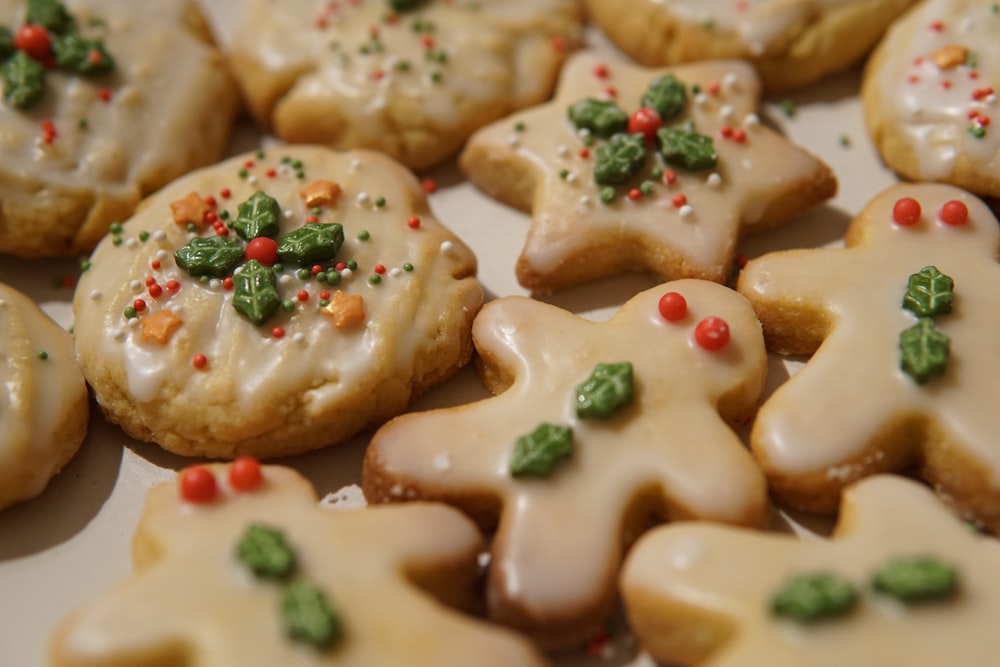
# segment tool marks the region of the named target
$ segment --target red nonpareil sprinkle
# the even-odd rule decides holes
[[[248,169],[252,169],[255,165],[254,161],[249,159],[244,162],[244,168]]]
[[[658,302],[658,310],[663,319],[670,322],[676,322],[686,317],[688,312],[686,300],[679,292],[667,292],[661,296]]]
[[[268,168],[265,172],[266,177],[271,178],[275,178],[277,174],[277,173],[276,169],[272,168]]]
[[[374,38],[379,37],[380,30],[378,25],[374,24],[369,26],[369,35]]]
[[[227,291],[231,291],[234,287],[234,280],[231,276],[227,276],[227,277],[223,279],[222,286]]]
[[[298,301],[303,302],[308,301],[309,297],[308,291],[304,290],[300,290],[297,294]]]
[[[221,189],[219,193],[222,198],[225,199],[229,199],[231,196],[231,190],[226,187]]]
[[[150,286],[157,283],[155,278],[151,276],[147,276],[144,281],[146,286]]]
[[[670,185],[676,182],[677,176],[676,172],[668,169],[663,172],[662,180],[664,184]]]
[[[714,81],[709,81],[706,85],[706,89],[709,94],[714,95],[718,94],[720,89],[720,85],[718,81],[712,80]]]
[[[424,192],[428,194],[432,194],[436,192],[438,188],[437,182],[431,178],[426,178],[422,180],[421,185]]]
[[[244,253],[244,258],[248,261],[253,260],[257,261],[265,266],[271,266],[277,262],[277,243],[273,239],[261,236],[262,237],[256,237],[249,242]]]
[[[192,365],[197,369],[201,370],[207,367],[207,357],[203,354],[200,353],[195,355],[192,359]]]
[[[384,78],[385,72],[381,69],[377,69],[373,71],[372,76],[373,80],[378,81]]]
[[[325,291],[321,292],[318,294],[320,300],[328,300],[332,297],[331,296],[330,292]]]
[[[61,283],[63,287],[70,288],[74,287],[76,281],[73,276],[66,276],[61,279]]]
[[[159,270],[161,267],[161,263],[159,259],[153,259],[150,264],[152,270]]]
[[[672,196],[671,203],[676,208],[680,208],[687,204],[687,200],[686,196],[682,193],[678,193]]]
[[[911,226],[917,223],[921,217],[922,211],[920,204],[914,199],[907,196],[896,201],[893,207],[892,216],[895,223],[901,226]]]
[[[601,654],[604,648],[610,641],[610,637],[607,633],[603,633],[587,642],[585,649],[588,656],[595,657],[599,657]]]
[[[42,141],[47,144],[53,143],[58,134],[54,124],[51,120],[46,120],[42,122],[42,130],[43,132]]]
[[[737,128],[732,131],[731,138],[734,142],[739,143],[744,143],[746,140],[746,134],[744,130]]]
[[[212,208],[218,208],[218,203],[214,196],[209,195],[203,198],[204,203]]]
[[[409,228],[415,230],[419,228],[421,223],[420,217],[413,216],[408,219],[406,223]]]
[[[604,64],[602,63],[595,66],[593,70],[594,76],[600,79],[606,79],[609,75],[609,68]]]
[[[630,200],[635,201],[642,197],[642,192],[637,188],[633,188],[629,190],[627,195]]]
[[[252,491],[259,487],[263,480],[260,463],[256,459],[246,456],[242,456],[235,459],[230,466],[228,476],[229,483],[232,488],[240,492],[247,492]]]
[[[343,271],[347,266],[345,262],[339,262],[335,265],[335,269],[339,272]]]
[[[172,293],[176,293],[180,289],[180,285],[179,281],[175,280],[169,280],[166,284],[166,289]]]
[[[945,25],[943,21],[937,20],[929,24],[929,29],[935,32],[941,32],[945,29]]]
[[[148,292],[151,297],[156,298],[160,297],[163,291],[162,287],[158,284],[154,283],[148,287]]]
[[[203,217],[207,223],[214,224],[218,219],[218,215],[213,211],[206,211]]]
[[[420,40],[421,44],[424,48],[429,50],[433,48],[435,44],[434,39],[431,35],[423,34]]]
[[[940,86],[943,90],[947,90],[951,89],[952,85],[951,81],[946,79],[946,80],[941,81]]]
[[[382,275],[386,273],[386,267],[382,264],[376,264],[373,270],[377,274]]]
[[[208,468],[200,465],[196,465],[184,469],[180,474],[179,487],[181,498],[185,501],[193,503],[207,503],[215,500],[218,494],[218,487],[214,476]]]
[[[694,334],[695,342],[704,349],[714,351],[724,348],[730,342],[730,331],[727,323],[722,318],[715,316],[710,316],[700,321],[696,326]]]
[[[98,96],[101,101],[106,103],[110,101],[111,95],[111,91],[107,88],[101,88],[98,92]]]
[[[912,74],[907,77],[907,82],[911,84],[915,84],[919,82],[920,80],[919,76],[915,75],[916,74]]]
[[[722,137],[728,138],[732,136],[733,129],[728,125],[723,125],[720,129],[720,133]]]
[[[579,151],[579,157],[583,159],[587,159],[590,155],[590,150],[586,147],[582,147]]]
[[[271,333],[273,338],[280,339],[285,336],[285,330],[281,326],[273,328]]]
[[[617,89],[613,86],[607,86],[604,90],[605,95],[611,99],[615,99],[618,97],[618,93]]]
[[[965,203],[958,200],[950,200],[943,205],[939,214],[940,219],[943,223],[954,226],[964,225],[968,220],[968,209]]]
[[[551,39],[551,45],[554,51],[558,53],[564,53],[566,48],[565,40],[562,37],[556,36]]]
[[[310,215],[306,217],[306,223],[318,223],[319,221],[319,217],[314,215]]]
[[[317,29],[322,30],[327,27],[327,21],[325,17],[319,16],[314,20],[314,24]]]
[[[972,98],[977,101],[981,101],[993,94],[994,94],[994,89],[991,87],[983,87],[975,89],[972,93]]]
[[[97,65],[101,63],[102,59],[101,53],[97,49],[93,49],[88,52],[87,59],[89,63],[93,65]]]
[[[138,312],[142,312],[146,310],[147,306],[146,302],[142,299],[137,299],[133,301],[133,308]]]
[[[310,270],[311,274],[311,275],[315,276],[322,272],[323,270],[322,266],[318,264],[312,266]]]

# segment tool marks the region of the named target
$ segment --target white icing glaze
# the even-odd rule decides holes
[[[450,319],[449,304],[477,311],[483,295],[474,277],[452,277],[476,264],[470,250],[429,215],[417,181],[399,165],[375,153],[337,153],[317,147],[277,147],[262,160],[248,154],[201,171],[167,186],[124,226],[122,237],[135,242],[114,244],[113,235],[106,238],[91,257],[93,267],[82,276],[75,301],[78,354],[86,371],[95,373],[106,364],[124,369],[127,393],[139,404],[180,401],[191,409],[210,404],[231,415],[213,435],[220,442],[235,442],[281,427],[282,402],[304,400],[309,416],[333,411],[344,395],[394,376],[403,385],[411,383],[416,354],[428,335]],[[282,299],[294,302],[294,313],[279,309],[271,319],[258,328],[233,308],[233,292],[217,280],[201,284],[176,265],[172,254],[193,236],[173,221],[169,204],[193,191],[204,197],[212,195],[235,220],[238,206],[260,188],[294,215],[279,215],[282,235],[303,226],[309,213],[298,191],[316,179],[336,181],[343,191],[336,206],[324,208],[319,221],[342,223],[346,240],[334,260],[320,263],[324,269],[339,262],[358,261],[357,273],[345,271],[340,286],[297,278],[294,267],[286,267],[277,288]],[[359,326],[339,330],[320,309],[320,294],[338,291],[362,296],[366,318]],[[169,308],[184,321],[166,344],[142,341],[141,320]],[[385,206],[354,204],[355,194],[365,190],[384,198]],[[248,171],[260,176],[256,188],[236,174],[248,159],[254,164]],[[305,180],[282,166],[282,158],[304,162]],[[130,321],[122,314],[139,297],[149,306]],[[222,416],[201,411],[184,418],[203,425]],[[144,286],[150,277],[162,288],[162,296],[152,297]],[[369,281],[379,264],[387,268],[378,285]],[[195,355],[204,354],[208,363],[203,370],[191,365]],[[409,262],[414,269],[389,276],[388,268],[401,268]],[[99,286],[104,294],[98,303],[86,296]],[[348,170],[348,163],[356,158],[365,169]],[[418,229],[406,225],[411,215],[420,218]],[[107,334],[124,328],[124,341]],[[452,250],[444,254],[439,246],[451,240]],[[180,286],[174,293],[166,287],[174,279]],[[308,294],[306,302],[296,299],[302,289]],[[225,187],[232,193],[228,200],[220,194]],[[159,256],[160,269],[150,268]],[[366,230],[369,240],[357,238]]]
[[[403,415],[378,430],[369,448],[363,477],[367,493],[374,469],[399,481],[399,495],[442,498],[463,506],[471,493],[498,499],[504,506],[493,550],[489,595],[492,613],[502,619],[525,609],[541,633],[551,619],[591,614],[610,598],[621,554],[622,524],[628,506],[639,496],[679,518],[691,516],[751,524],[762,520],[768,506],[760,474],[737,437],[719,415],[731,420],[752,410],[763,389],[766,361],[759,325],[749,305],[732,290],[707,281],[685,280],[650,289],[629,300],[608,323],[593,323],[544,303],[521,297],[505,297],[489,303],[477,317],[473,332],[478,350],[488,365],[514,377],[513,384],[498,396],[458,408]],[[598,363],[633,363],[634,402],[605,421],[580,419],[575,412],[575,387],[586,380]],[[547,478],[513,478],[508,471],[515,440],[545,422],[571,426],[575,451]],[[695,324],[712,314],[724,318],[732,331],[730,345],[714,353],[701,348],[692,339]],[[659,298],[668,291],[677,291],[687,299],[688,315],[677,323],[666,322],[656,309]],[[443,455],[449,460],[446,469],[436,464]]]
[[[766,207],[807,184],[812,188],[826,177],[833,193],[833,178],[819,160],[753,120],[760,92],[759,82],[751,66],[741,61],[721,61],[654,70],[605,61],[598,54],[583,52],[572,57],[565,67],[556,99],[547,105],[516,114],[477,133],[469,142],[475,151],[510,160],[537,181],[534,201],[522,203],[533,207],[533,219],[520,261],[537,274],[551,274],[579,253],[606,254],[599,249],[613,244],[614,252],[631,253],[637,268],[648,268],[665,278],[700,277],[723,281],[730,267],[738,235],[778,222],[764,217]],[[567,116],[569,105],[587,98],[607,99],[607,88],[614,88],[616,103],[628,114],[639,107],[639,100],[653,80],[670,71],[686,85],[699,84],[704,92],[689,100],[684,114],[664,124],[673,127],[691,118],[698,132],[712,137],[719,160],[716,170],[691,173],[676,168],[677,180],[671,186],[656,181],[653,194],[632,202],[626,195],[630,187],[619,187],[616,201],[610,205],[602,203],[593,176],[595,144],[584,157],[580,152],[584,145]],[[504,140],[518,122],[524,125],[517,148],[510,148]],[[720,136],[724,125],[746,134],[742,142]],[[646,178],[657,161],[649,158],[642,172],[632,181],[637,185]],[[683,193],[690,208],[683,211],[671,199]],[[559,177],[563,168],[576,175],[572,181]],[[595,68],[607,68],[607,77],[595,76]],[[589,196],[589,205],[579,206],[580,196]],[[469,174],[485,181],[494,174]],[[722,119],[721,109],[728,108],[730,120]],[[676,254],[675,258],[665,257],[663,247]]]
[[[843,474],[838,467],[863,455],[878,457],[878,451],[868,451],[875,439],[909,419],[925,418],[942,430],[941,438],[971,457],[977,467],[982,466],[994,487],[1000,486],[1000,451],[994,435],[1000,430],[1000,412],[996,411],[993,391],[1000,366],[1000,350],[992,333],[1000,329],[1000,268],[996,260],[1000,237],[997,220],[981,201],[954,186],[926,185],[898,185],[878,195],[854,222],[848,236],[859,241],[846,249],[793,250],[766,255],[749,263],[740,280],[739,290],[764,307],[820,309],[834,318],[830,334],[803,369],[782,386],[763,404],[752,432],[752,446],[768,470],[779,476],[827,471],[828,478]],[[950,355],[945,374],[920,386],[900,369],[899,333],[917,322],[914,315],[900,306],[910,275],[932,265],[955,280],[953,312],[935,317],[937,328],[950,338]],[[892,206],[902,197],[912,197],[922,205],[923,217],[915,227],[901,227],[892,222]],[[968,206],[969,218],[966,225],[951,226],[938,221],[938,212],[948,200],[960,200]],[[913,454],[924,444],[915,438],[910,444]]]
[[[976,91],[1000,87],[1000,16],[991,3],[980,0],[930,0],[916,8],[890,30],[881,49],[885,56],[882,70],[878,74],[884,106],[880,111],[888,126],[901,133],[916,156],[921,176],[928,180],[946,179],[953,173],[956,158],[963,155],[984,173],[995,173],[1000,167],[1000,130],[994,126],[1000,119],[1000,106],[997,94],[977,95]],[[943,68],[936,65],[933,55],[941,48],[955,45],[968,49],[975,57],[975,68],[965,65]],[[969,130],[977,124],[968,116],[972,112],[980,113],[991,119],[982,138],[975,137]]]
[[[663,638],[656,628],[668,627],[680,638],[715,637],[703,650],[716,649],[695,664],[704,667],[801,667],[912,665],[992,665],[1000,648],[1000,639],[992,629],[992,621],[1000,612],[1000,547],[993,539],[976,535],[952,516],[925,488],[903,479],[881,476],[864,481],[845,492],[840,524],[833,541],[801,541],[789,536],[748,532],[701,524],[670,525],[649,533],[634,547],[622,573],[623,596],[641,642],[653,645]],[[770,613],[770,600],[790,576],[824,571],[848,578],[860,591],[858,606],[848,615],[805,626],[777,620]],[[961,592],[952,600],[905,608],[871,592],[869,581],[875,572],[893,558],[931,555],[958,568]],[[693,541],[700,544],[704,555],[699,561],[681,568],[676,562]],[[658,657],[669,662],[671,655],[666,649]]]
[[[124,658],[130,651],[165,652],[180,644],[194,663],[224,667],[259,665],[385,667],[436,665],[462,667],[472,664],[521,667],[544,665],[543,659],[524,640],[447,609],[416,588],[409,578],[456,568],[473,569],[482,538],[472,524],[453,509],[426,504],[333,512],[320,508],[309,483],[289,468],[264,467],[264,487],[240,494],[225,484],[225,467],[211,466],[221,486],[221,500],[197,507],[180,500],[177,483],[167,483],[151,490],[137,534],[136,573],[99,599],[77,611],[59,630],[53,654],[57,665],[98,665]],[[236,556],[236,548],[248,526],[254,522],[280,529],[296,556],[296,573],[321,589],[339,613],[343,629],[342,639],[326,651],[295,643],[286,636],[280,621],[282,583],[255,578]]]
[[[26,296],[0,283],[0,509],[11,502],[38,495],[64,462],[65,452],[80,445],[55,439],[73,410],[86,410],[86,385],[74,361],[71,337],[46,315]],[[38,358],[44,352],[45,359]]]
[[[52,199],[52,206],[68,207],[57,198],[77,195],[76,190],[89,191],[120,203],[104,215],[123,214],[145,194],[192,167],[192,158],[200,156],[199,163],[216,156],[206,154],[205,145],[222,147],[227,130],[234,105],[232,87],[219,62],[219,54],[187,30],[190,6],[187,0],[169,0],[143,4],[126,0],[66,0],[66,5],[84,34],[102,35],[117,68],[110,74],[89,79],[54,70],[46,71],[46,94],[38,105],[25,112],[0,103],[1,146],[6,207],[13,202]],[[26,20],[24,0],[1,0],[0,23],[15,31]],[[58,135],[50,144],[42,140],[42,121],[51,121]],[[89,25],[92,20],[105,22],[103,28]],[[217,92],[221,99],[211,99],[205,91]],[[102,90],[110,95],[107,102],[101,100]],[[114,218],[101,220],[104,226]]]

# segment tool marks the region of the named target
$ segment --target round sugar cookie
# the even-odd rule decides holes
[[[1000,131],[993,125],[1000,120],[1000,105],[995,88],[1000,84],[1000,13],[996,4],[974,0],[932,0],[915,7],[889,31],[866,67],[861,93],[867,128],[885,163],[907,180],[947,182],[983,196],[1000,197]]]
[[[543,102],[552,92],[563,57],[581,41],[580,8],[575,0],[489,0],[482,2],[356,0],[351,2],[322,3],[312,0],[248,1],[230,54],[233,70],[255,119],[287,142],[321,143],[338,149],[365,148],[381,150],[415,169],[430,167],[455,153],[474,130],[517,109]]]
[[[1,252],[25,257],[72,256],[91,251],[113,222],[127,218],[141,198],[189,170],[218,160],[223,154],[239,98],[196,4],[190,0],[166,0],[150,3],[109,0],[34,2],[6,0],[0,3],[0,30],[12,38],[5,48],[0,38],[0,66],[3,72],[3,93],[0,103],[0,242]],[[37,36],[26,41],[20,35],[27,29]]]
[[[642,0],[628,3],[627,9],[615,0],[584,0],[592,19],[619,48],[647,66],[658,66],[721,58],[735,58],[749,60],[760,74],[766,89],[772,93],[803,87],[833,73],[844,70],[860,61],[875,44],[889,24],[911,4],[914,0],[772,0],[752,3],[745,0]]]
[[[382,155],[364,151],[340,153],[321,147],[297,146],[247,154],[187,175],[147,200],[132,220],[115,227],[94,253],[74,295],[78,359],[104,412],[134,437],[155,442],[174,453],[216,457],[289,455],[337,443],[404,410],[412,398],[459,369],[471,357],[471,323],[483,300],[473,252],[432,217],[418,181],[401,165]]]
[[[89,415],[89,404],[86,384],[74,361],[71,337],[53,321],[28,297],[8,286],[0,283],[0,509],[40,494],[48,483],[74,455],[85,438]]]

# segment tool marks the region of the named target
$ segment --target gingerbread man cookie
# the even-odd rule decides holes
[[[1000,85],[1000,14],[997,4],[978,0],[931,0],[918,5],[892,27],[867,64],[861,93],[869,132],[887,165],[906,178],[950,183],[984,196],[1000,197],[1000,131],[994,126],[1000,119],[997,89]]]
[[[664,520],[699,518],[758,526],[769,513],[763,478],[728,422],[742,422],[753,413],[764,386],[766,359],[759,325],[746,301],[732,290],[708,281],[682,280],[648,290],[629,300],[609,322],[596,323],[527,297],[505,297],[486,305],[474,324],[474,339],[480,356],[484,381],[497,396],[469,405],[401,416],[378,430],[365,456],[362,480],[369,502],[394,502],[418,498],[443,500],[461,507],[487,528],[497,527],[487,585],[488,613],[494,619],[525,631],[546,647],[563,646],[595,635],[614,606],[616,578],[624,550],[654,515]]]
[[[881,667],[885,665],[986,665],[995,663],[1000,641],[991,624],[1000,612],[1000,548],[994,540],[974,534],[918,483],[894,477],[878,475],[846,490],[838,523],[832,541],[751,532],[704,524],[669,525],[646,534],[633,549],[622,572],[622,593],[631,624],[643,646],[658,660],[687,667],[803,667]]]
[[[760,90],[758,78],[746,62],[723,61],[656,70],[609,62],[595,52],[575,55],[566,66],[555,101],[514,115],[475,133],[461,156],[461,167],[480,189],[508,204],[532,213],[530,228],[515,271],[521,285],[542,293],[626,271],[647,270],[665,279],[702,278],[722,282],[728,277],[740,236],[785,222],[793,215],[834,195],[837,182],[826,164],[762,125],[756,113]]]
[[[763,404],[751,434],[751,445],[775,495],[792,505],[810,511],[833,512],[842,487],[866,475],[918,466],[923,477],[964,510],[996,530],[1000,525],[1000,452],[995,436],[1000,426],[992,392],[1000,367],[1000,352],[991,333],[1000,329],[1000,267],[997,263],[1000,234],[997,219],[979,199],[951,185],[897,185],[878,195],[851,224],[846,235],[847,249],[804,249],[775,252],[750,261],[739,278],[738,289],[754,303],[770,348],[783,353],[814,354],[802,370],[785,383]]]
[[[85,438],[89,415],[89,400],[86,384],[75,363],[71,336],[53,321],[28,297],[6,285],[0,283],[0,509],[22,500],[37,496],[77,451]]]
[[[337,511],[321,509],[309,483],[292,469],[257,465],[253,459],[239,459],[231,465],[196,466],[181,472],[177,482],[160,485],[150,492],[134,541],[135,574],[105,595],[75,612],[58,627],[51,654],[58,667],[145,665],[239,667],[286,665],[417,666],[465,667],[473,663],[499,667],[540,667],[546,663],[528,642],[436,603],[428,593],[450,604],[467,604],[474,598],[478,556],[483,541],[475,526],[454,509],[430,504]]]
[[[574,0],[506,0],[502,2],[454,2],[447,0],[356,0],[337,2],[252,0],[248,2],[230,54],[233,69],[256,119],[286,141],[324,144],[338,149],[367,148],[383,151],[413,168],[427,168],[455,153],[474,130],[513,111],[548,99],[566,54],[582,40],[580,9]]]
[[[93,249],[112,223],[129,217],[141,198],[190,170],[221,158],[239,102],[237,92],[197,5],[193,0],[161,0],[149,3],[112,0],[6,0],[0,4],[0,63],[3,95],[0,112],[0,252],[29,257],[75,256]]]
[[[414,397],[453,374],[472,356],[471,323],[483,300],[473,252],[431,215],[418,181],[402,166],[383,155],[363,151],[339,153],[320,147],[292,146],[243,155],[180,179],[149,199],[139,214],[114,228],[93,254],[74,294],[77,357],[101,407],[133,437],[155,442],[174,453],[215,457],[287,455],[338,443],[403,411]]]
[[[766,89],[773,93],[801,87],[848,68],[860,61],[881,37],[887,26],[912,4],[914,0],[768,0],[764,3],[744,0],[641,0],[630,2],[626,8],[614,0],[584,0],[592,18],[618,47],[647,66],[658,66],[718,58],[738,58],[750,61],[761,75]]]

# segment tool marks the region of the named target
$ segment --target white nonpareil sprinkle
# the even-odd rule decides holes
[[[556,150],[558,157],[566,157],[569,153],[569,149],[565,144],[560,144]]]
[[[155,258],[162,263],[168,260],[170,256],[170,253],[163,249],[159,249],[155,254]]]
[[[390,488],[389,493],[391,496],[398,497],[402,496],[404,492],[402,485],[397,483]]]
[[[292,342],[299,344],[306,342],[306,338],[303,332],[296,332],[292,337]]]
[[[257,185],[258,183],[258,179],[256,175],[248,175],[247,180],[248,184],[253,185]]]
[[[152,238],[158,242],[162,242],[166,240],[167,236],[165,230],[157,230],[153,232]]]
[[[292,282],[292,275],[283,273],[278,280],[280,285],[285,286]]]
[[[721,82],[724,92],[729,93],[736,89],[738,81],[737,76],[732,72],[728,72],[722,78]]]
[[[143,290],[143,285],[140,281],[136,280],[132,280],[129,284],[129,288],[132,292],[137,294]]]
[[[506,142],[508,146],[514,148],[520,146],[520,139],[517,134],[512,134],[507,137]]]
[[[753,169],[753,161],[748,158],[743,158],[743,159],[741,163],[744,169],[748,170],[748,171]]]
[[[131,237],[126,240],[125,244],[128,249],[134,249],[139,246],[139,242],[135,237]]]
[[[571,172],[567,174],[565,179],[567,183],[573,184],[576,183],[578,178],[576,173],[575,172]]]
[[[709,98],[706,93],[699,93],[694,96],[695,105],[699,107],[703,107],[707,105]]]
[[[733,106],[729,105],[724,105],[720,108],[719,115],[720,119],[727,121],[731,120],[734,114]]]
[[[127,333],[124,329],[120,328],[116,328],[112,333],[112,338],[117,342],[122,342],[125,340]]]
[[[694,208],[690,205],[686,204],[681,206],[678,211],[681,218],[684,219],[688,219],[692,217],[694,213]]]
[[[97,289],[92,289],[89,294],[90,299],[96,302],[101,300],[103,296],[102,292]]]
[[[743,122],[745,127],[750,128],[756,128],[760,126],[760,120],[759,116],[755,113],[748,113],[744,118]]]
[[[348,279],[352,277],[353,275],[353,271],[349,268],[344,268],[340,273],[340,274],[343,278]]]
[[[586,128],[581,128],[577,131],[577,135],[581,140],[586,141],[591,135],[591,131]]]
[[[389,276],[393,277],[397,277],[402,274],[402,270],[398,267],[393,267],[393,268],[389,270]]]
[[[433,461],[434,469],[440,472],[444,472],[451,469],[450,455],[446,452],[442,452],[435,457]]]
[[[356,196],[356,200],[357,204],[362,205],[367,205],[370,201],[370,195],[366,192],[362,191]]]
[[[446,254],[451,252],[454,247],[452,242],[446,240],[441,243],[440,248],[441,252]]]
[[[134,328],[138,326],[139,324],[139,318],[137,317],[132,317],[127,320],[127,326],[130,328]]]
[[[285,209],[283,212],[283,217],[286,219],[290,219],[295,216],[294,215],[294,211],[290,209]]]
[[[350,171],[356,171],[360,169],[362,165],[361,159],[357,158],[353,158],[349,163],[349,167],[348,167]]]
[[[707,178],[707,185],[712,188],[717,188],[721,185],[722,181],[721,175],[716,172],[712,172]]]

